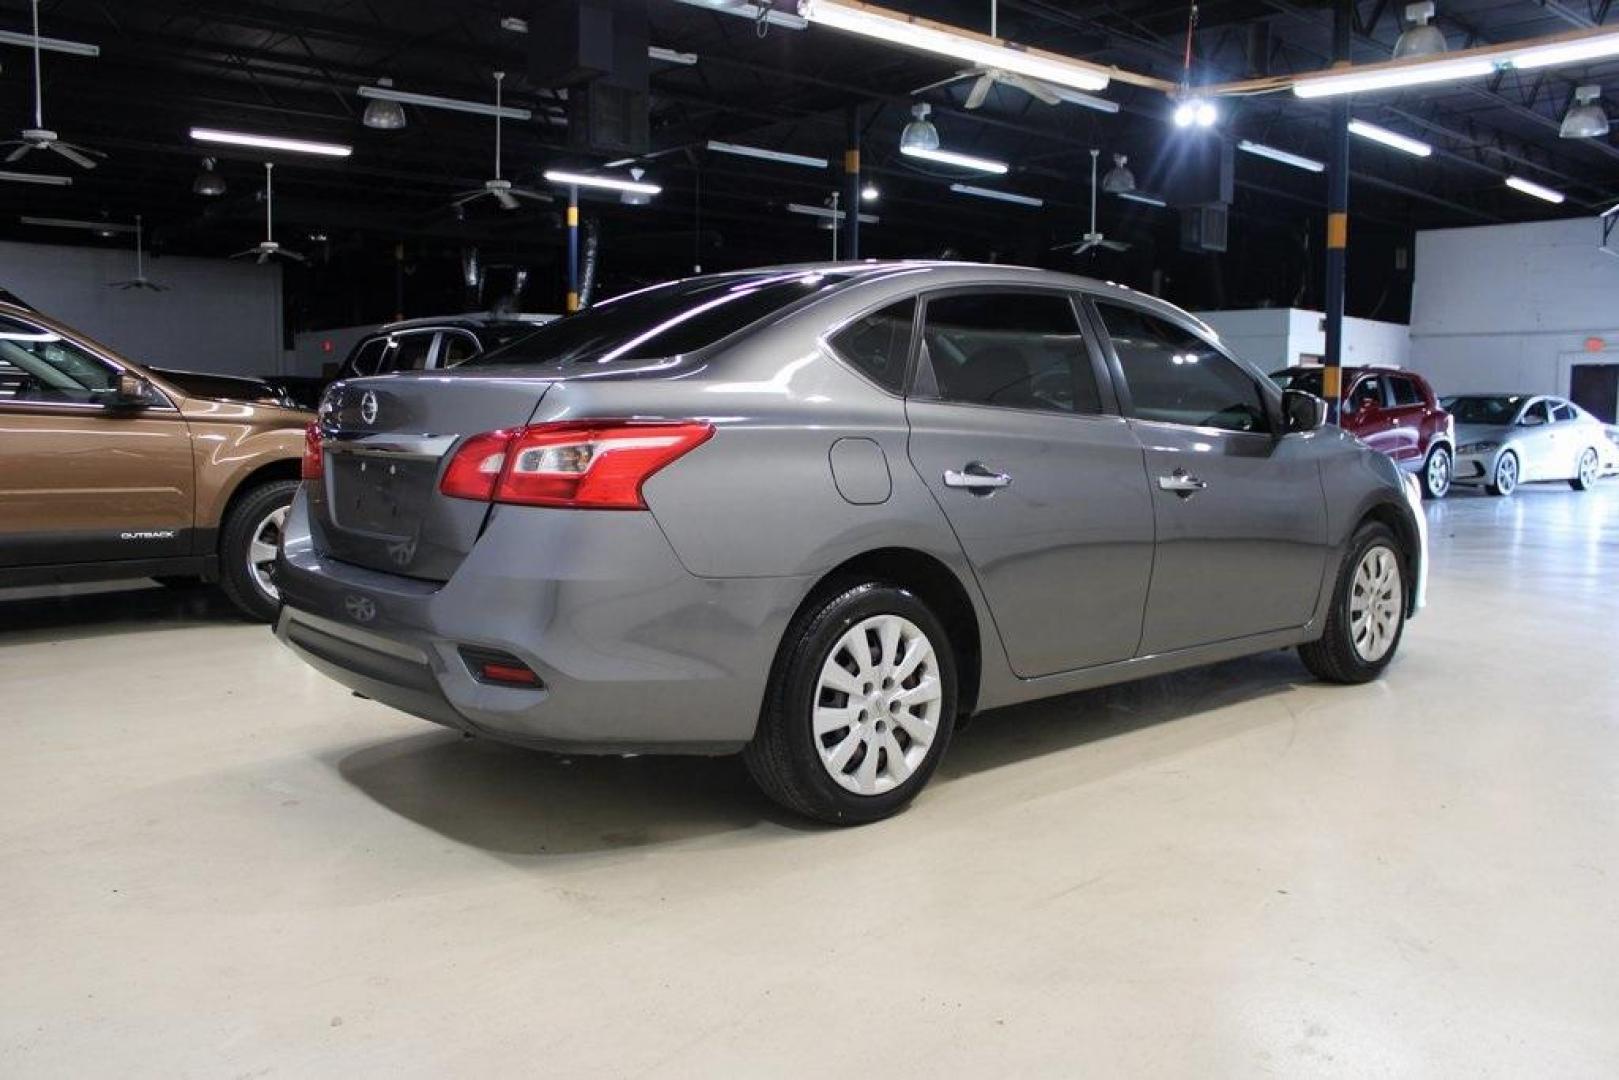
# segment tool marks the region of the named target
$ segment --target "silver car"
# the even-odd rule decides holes
[[[760,787],[791,810],[834,823],[874,821],[906,805],[936,768],[958,723],[974,712],[1293,645],[1316,675],[1347,684],[1375,678],[1391,660],[1424,592],[1426,533],[1415,480],[1323,420],[1319,398],[1279,388],[1225,351],[1209,328],[1173,306],[1120,287],[1040,270],[950,263],[869,263],[790,267],[690,278],[626,295],[553,323],[455,370],[352,379],[327,391],[279,558],[280,638],[321,671],[363,695],[456,729],[522,745],[575,752],[741,753]]]
[[[1443,403],[1455,420],[1457,449],[1453,483],[1465,485],[1483,485],[1491,495],[1510,495],[1520,483],[1535,481],[1565,481],[1576,490],[1589,490],[1603,473],[1609,445],[1608,433],[1601,421],[1577,405],[1558,397],[1527,395],[1462,395],[1446,398]]]

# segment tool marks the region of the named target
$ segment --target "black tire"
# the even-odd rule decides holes
[[[1520,482],[1520,463],[1515,452],[1508,450],[1497,459],[1494,476],[1485,488],[1491,496],[1507,496],[1513,493]]]
[[[1425,459],[1420,476],[1421,487],[1424,498],[1431,500],[1443,499],[1451,489],[1454,467],[1454,460],[1449,449],[1443,445],[1436,445]]]
[[[1594,487],[1597,480],[1600,476],[1600,458],[1595,448],[1587,448],[1582,454],[1578,464],[1576,476],[1568,481],[1571,488],[1577,491],[1586,491]]]
[[[799,814],[829,824],[854,825],[876,821],[900,811],[923,788],[947,750],[954,727],[957,698],[957,671],[947,632],[932,611],[910,591],[879,582],[867,582],[843,588],[800,613],[789,626],[779,648],[755,737],[742,753],[745,764],[755,783],[775,802]],[[830,740],[818,746],[812,723],[823,669],[846,633],[863,621],[885,615],[899,616],[921,631],[932,649],[940,692],[939,713],[925,756],[903,781],[880,793],[866,795],[849,790],[836,781],[821,756],[821,746],[835,748]],[[864,755],[889,753],[870,749],[855,749],[855,761],[864,761]],[[886,757],[874,757],[874,768],[886,768]],[[896,743],[904,724],[891,728]],[[857,738],[852,724],[845,739]],[[874,720],[876,732],[884,731],[883,724]],[[835,731],[822,738],[835,739]],[[849,705],[858,705],[850,694]]]
[[[280,609],[279,596],[266,592],[250,569],[248,562],[249,552],[255,533],[271,514],[290,505],[300,482],[293,480],[280,480],[262,484],[238,496],[222,526],[219,545],[220,569],[220,586],[227,597],[249,618],[265,622],[274,621]]]
[[[1398,650],[1409,605],[1410,570],[1402,548],[1394,533],[1385,525],[1369,521],[1354,534],[1339,570],[1322,638],[1299,647],[1299,655],[1311,673],[1326,681],[1344,684],[1358,684],[1374,680],[1391,662]],[[1354,644],[1351,605],[1356,570],[1369,551],[1380,544],[1393,553],[1401,586],[1400,613],[1388,649],[1374,661],[1363,658]]]

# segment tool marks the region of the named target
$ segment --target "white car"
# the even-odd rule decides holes
[[[1557,396],[1515,395],[1463,395],[1446,398],[1443,404],[1455,419],[1457,448],[1453,484],[1483,485],[1491,495],[1510,495],[1521,482],[1566,480],[1575,490],[1589,490],[1602,474],[1610,451],[1609,435],[1602,422],[1577,405]]]

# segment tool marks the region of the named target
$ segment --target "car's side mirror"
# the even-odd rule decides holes
[[[138,409],[147,407],[151,403],[152,391],[151,383],[142,376],[127,371],[120,374],[113,388],[103,396],[102,403],[109,408],[118,409]]]
[[[1318,430],[1325,424],[1327,415],[1327,404],[1322,398],[1301,390],[1289,389],[1283,391],[1282,402],[1286,433],[1307,432]]]

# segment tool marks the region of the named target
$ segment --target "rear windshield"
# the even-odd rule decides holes
[[[1511,424],[1525,398],[1520,395],[1505,395],[1501,396],[1461,396],[1446,399],[1443,404],[1458,424],[1495,425]]]
[[[556,319],[524,337],[467,361],[463,366],[605,363],[666,358],[701,349],[800,301],[826,291],[849,279],[850,273],[779,273],[728,275],[688,279],[645,289],[603,302],[583,312]]]

